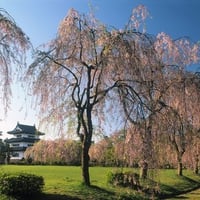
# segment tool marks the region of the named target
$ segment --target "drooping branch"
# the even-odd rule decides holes
[[[26,50],[28,50],[31,45],[29,39],[19,26],[17,26],[17,25],[13,18],[4,9],[0,8],[0,61],[1,75],[0,79],[1,85],[0,85],[2,93],[1,100],[2,98],[5,113],[7,113],[8,108],[9,108],[11,93],[11,87],[12,79],[14,78],[10,78],[15,74],[11,72],[16,70],[18,73],[18,69],[21,73],[25,66],[25,61],[24,61]],[[13,63],[15,63],[15,67],[11,67]],[[17,73],[19,77],[22,75]]]

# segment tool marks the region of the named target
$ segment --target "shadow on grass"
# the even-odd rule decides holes
[[[198,185],[196,186],[200,186],[200,183],[199,182],[185,176],[182,176],[182,178],[188,182],[188,183]]]
[[[166,192],[164,193],[162,193],[157,196],[161,199],[162,199],[174,197],[174,196],[179,194],[180,192],[180,191],[173,187],[167,185],[161,184],[161,190]]]
[[[106,199],[104,200],[112,198],[114,195],[115,197],[115,193],[100,187],[94,185],[88,186],[84,185],[80,185],[80,186],[74,194],[74,195],[79,196],[80,196],[81,193],[81,197],[82,199],[86,199],[88,198],[97,200],[102,199]]]
[[[176,200],[181,199],[179,200],[183,199],[184,200],[189,199],[189,198],[182,196],[178,196],[180,197],[174,197]],[[173,198],[173,197],[172,196],[172,198]]]
[[[82,200],[80,199],[79,198],[66,195],[56,194],[43,194],[45,193],[32,197],[27,198],[29,199],[30,200],[37,200],[35,199],[40,200]],[[18,200],[26,200],[28,199],[26,198],[22,198],[20,199]]]
[[[194,180],[185,176],[181,176],[183,177],[179,177],[185,181],[184,186],[184,187],[188,189],[183,190],[179,187],[180,188],[176,188],[176,185],[173,187],[166,185],[161,185],[162,190],[166,192],[165,193],[161,193],[159,196],[159,198],[164,199],[172,198],[179,195],[183,195],[187,193],[191,192],[200,188],[200,182]],[[187,197],[179,196],[180,197],[176,197],[176,199],[187,199]]]
[[[98,192],[103,193],[110,195],[114,195],[114,192],[109,191],[107,190],[94,185],[93,185],[88,188],[91,189],[92,189]]]
[[[58,194],[49,194],[43,193],[35,197],[29,198],[29,200],[64,200],[79,200],[86,199],[88,197],[93,197],[95,199],[103,199],[111,195],[111,196],[115,194],[114,193],[104,189],[97,186],[89,186],[91,187],[85,186],[81,186],[74,194],[75,196],[64,195]],[[83,197],[81,198],[75,197],[77,196],[75,195],[79,196]],[[26,198],[24,199],[19,199],[21,200],[25,200]]]

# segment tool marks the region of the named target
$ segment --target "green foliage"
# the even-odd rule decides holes
[[[44,185],[44,180],[42,176],[32,175],[34,174],[23,173],[13,174],[9,173],[5,173],[0,176],[0,189],[1,193],[9,196],[18,197],[16,198],[31,196],[41,193]]]
[[[109,172],[107,178],[108,183],[114,185],[122,186],[123,184],[123,182],[124,176],[122,172],[118,172],[112,173],[114,172]]]
[[[1,164],[5,162],[6,154],[6,152],[7,148],[6,150],[6,144],[1,141],[3,140],[0,140],[0,162]]]
[[[131,172],[132,171],[128,171],[126,172],[118,172],[112,173],[114,172],[109,172],[107,178],[108,183],[112,184],[116,186],[131,187],[129,188],[138,189],[140,188],[139,178],[139,174]]]

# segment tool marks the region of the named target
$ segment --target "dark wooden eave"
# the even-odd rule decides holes
[[[36,129],[35,125],[33,126],[21,124],[17,123],[16,127],[11,131],[8,131],[7,133],[12,135],[16,135],[21,133],[25,134],[38,135],[44,135],[44,133],[40,132]]]

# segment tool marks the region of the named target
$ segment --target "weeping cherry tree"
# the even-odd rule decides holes
[[[62,127],[66,125],[68,120],[71,116],[76,115],[75,121],[76,127],[76,133],[79,137],[82,144],[82,153],[81,157],[82,163],[82,173],[83,181],[86,185],[90,185],[89,166],[89,149],[91,145],[93,133],[93,119],[96,119],[98,112],[101,114],[103,110],[102,106],[105,102],[105,98],[110,91],[117,86],[118,81],[113,79],[114,65],[116,61],[115,58],[115,52],[111,53],[110,50],[112,36],[105,26],[98,22],[95,18],[81,15],[73,9],[71,9],[68,14],[59,25],[57,37],[47,44],[44,50],[37,50],[35,60],[30,66],[27,75],[33,92],[40,107],[40,115],[44,121],[48,121],[48,123],[56,123],[61,125]]]
[[[22,66],[24,66],[25,62],[24,57],[25,59],[25,52],[28,48],[30,45],[28,37],[25,34],[21,29],[16,23],[14,20],[4,9],[0,8],[0,79],[1,85],[0,83],[0,88],[2,92],[0,97],[1,97],[5,114],[8,111],[10,102],[12,78],[14,74],[13,72],[18,69],[17,68],[16,66],[19,66],[22,70]],[[11,66],[15,65],[15,67]]]

